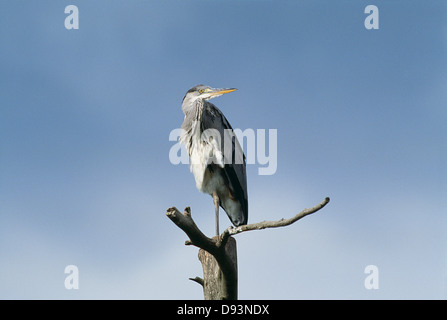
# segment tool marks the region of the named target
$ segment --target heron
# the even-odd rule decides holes
[[[230,124],[222,112],[207,100],[238,90],[234,88],[214,88],[200,84],[187,91],[182,102],[182,109],[185,116],[182,126],[182,132],[179,139],[185,146],[190,158],[190,170],[194,176],[197,189],[212,196],[215,209],[215,225],[216,235],[219,235],[219,207],[223,208],[233,225],[237,227],[246,224],[248,220],[248,203],[246,169],[246,159],[240,144]]]

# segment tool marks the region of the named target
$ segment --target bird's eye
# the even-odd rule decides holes
[[[200,89],[199,92],[201,95],[204,91],[204,89]]]

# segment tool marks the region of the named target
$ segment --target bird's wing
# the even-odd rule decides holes
[[[222,166],[230,184],[230,188],[232,191],[234,196],[241,202],[246,220],[248,215],[248,200],[247,189],[246,166],[246,160],[241,146],[237,138],[234,134],[232,127],[221,111],[211,103],[208,102],[204,105],[201,124],[202,138],[207,138],[207,131],[212,134],[213,130],[218,130],[220,138],[220,143],[215,143],[214,144],[215,149],[220,144],[219,150],[215,150],[215,154],[221,154],[223,158],[223,164]]]

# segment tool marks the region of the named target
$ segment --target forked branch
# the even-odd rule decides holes
[[[215,259],[223,274],[222,285],[222,292],[219,298],[226,299],[237,299],[237,268],[234,259],[237,257],[232,257],[226,252],[225,247],[231,236],[247,231],[281,227],[290,225],[304,217],[318,211],[328,204],[330,200],[328,196],[319,204],[311,208],[305,209],[289,219],[283,219],[276,221],[266,221],[235,227],[228,227],[221,235],[210,238],[206,237],[195,223],[191,216],[191,212],[188,206],[183,215],[176,207],[168,208],[166,215],[181,229],[186,233],[189,238],[185,243],[187,245],[194,245],[210,253]],[[204,279],[196,277],[192,280],[204,285]],[[234,251],[236,249],[234,241]]]
[[[189,207],[185,208],[184,215],[176,207],[168,208],[166,215],[181,229],[187,234],[190,240],[185,242],[186,245],[194,245],[207,251],[213,254],[223,246],[224,246],[229,236],[252,230],[260,230],[268,228],[274,228],[287,226],[292,224],[306,216],[318,211],[328,204],[331,198],[326,197],[322,202],[310,208],[306,208],[291,218],[285,219],[281,219],[277,221],[264,221],[256,223],[244,225],[237,227],[229,227],[218,237],[209,238],[203,234],[201,230],[197,226],[191,216],[191,212]]]

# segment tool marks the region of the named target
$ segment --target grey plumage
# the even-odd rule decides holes
[[[216,231],[218,235],[218,214],[219,206],[223,208],[234,225],[239,226],[247,223],[248,217],[248,204],[245,156],[229,122],[220,110],[207,100],[235,90],[237,89],[215,89],[208,86],[198,85],[187,91],[182,103],[182,109],[185,115],[180,140],[185,145],[190,157],[190,169],[194,175],[197,189],[212,196],[215,204],[216,224]]]

